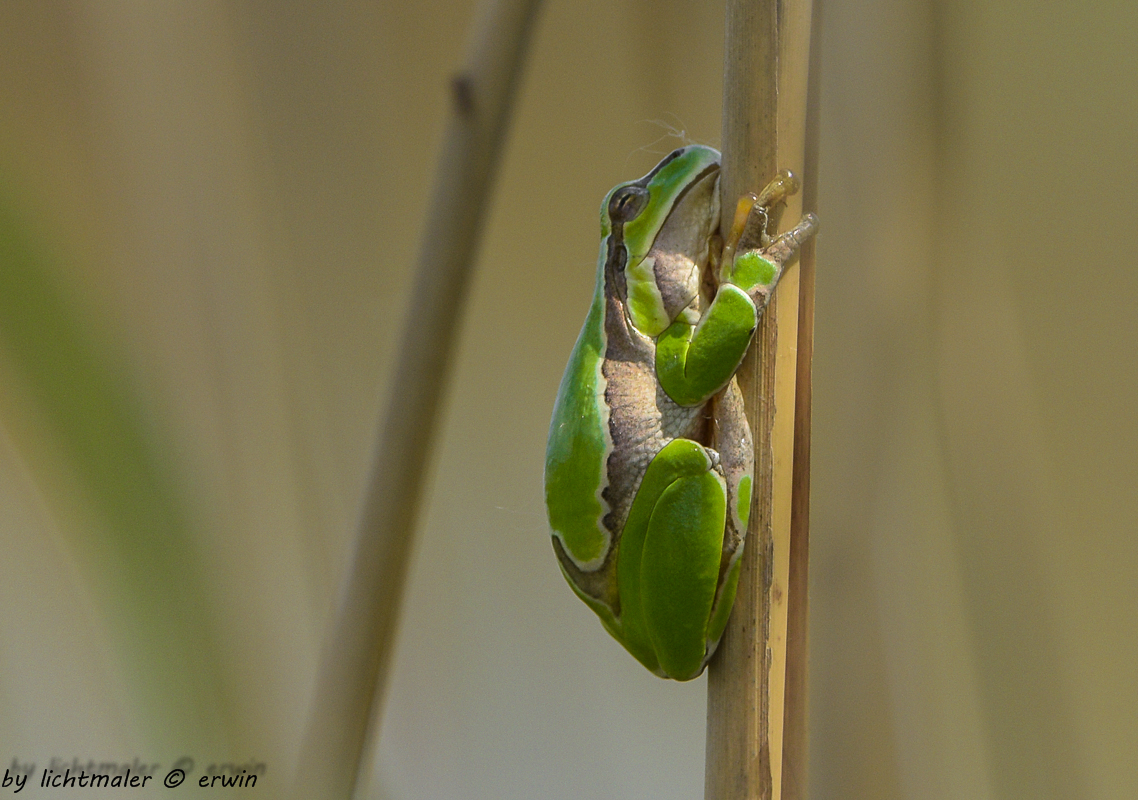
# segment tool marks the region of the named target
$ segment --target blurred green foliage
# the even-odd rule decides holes
[[[157,742],[211,741],[223,731],[213,710],[223,707],[216,654],[209,628],[198,558],[191,544],[190,526],[171,463],[143,413],[143,403],[133,395],[128,374],[57,281],[51,253],[16,209],[16,198],[0,195],[0,344],[34,409],[0,408],[5,416],[34,414],[37,425],[23,427],[50,441],[16,440],[32,469],[46,479],[52,454],[61,460],[69,480],[43,482],[50,492],[80,491],[81,498],[53,497],[62,509],[82,508],[94,512],[88,524],[61,525],[99,602],[105,604],[105,618],[119,640],[117,649],[140,715]]]

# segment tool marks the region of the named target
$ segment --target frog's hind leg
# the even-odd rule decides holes
[[[727,505],[726,486],[714,452],[691,440],[677,439],[668,444],[651,462],[640,485],[621,538],[618,566],[622,617],[627,646],[638,659],[660,673],[683,681],[695,677],[702,671],[707,649],[707,631],[718,585]]]
[[[646,622],[662,668],[672,677],[683,680],[696,677],[702,670],[707,652],[708,625],[711,618],[720,568],[726,504],[726,491],[723,477],[711,470],[700,475],[682,478],[669,486],[658,499],[645,538],[641,567],[642,577],[641,599]]]

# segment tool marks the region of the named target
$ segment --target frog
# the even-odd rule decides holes
[[[601,237],[593,298],[558,389],[549,431],[545,467],[545,499],[553,546],[561,571],[572,590],[596,614],[605,629],[645,668],[659,676],[687,682],[701,674],[722,638],[737,590],[752,501],[754,478],[754,443],[736,376],[779,279],[817,228],[817,216],[807,213],[789,232],[773,235],[778,209],[799,187],[794,175],[781,171],[762,192],[740,198],[730,231],[720,236],[720,153],[709,146],[690,145],[673,150],[642,178],[618,184],[605,196],[600,209]]]

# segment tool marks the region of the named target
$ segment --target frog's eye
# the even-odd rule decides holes
[[[647,204],[649,197],[648,189],[633,185],[622,187],[613,193],[609,203],[609,216],[612,221],[623,223],[630,221],[639,215]]]

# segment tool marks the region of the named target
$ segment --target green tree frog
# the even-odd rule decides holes
[[[772,210],[798,188],[790,173],[782,173],[758,196],[745,197],[725,243],[719,236],[719,152],[704,146],[689,146],[673,151],[643,178],[616,186],[601,203],[601,241],[593,300],[560,385],[550,427],[545,472],[546,501],[555,552],[567,582],[629,653],[655,674],[684,681],[698,676],[717,647],[734,601],[751,503],[754,458],[752,439],[735,376],[784,266],[815,231],[817,219],[808,213],[790,232],[771,238]]]

